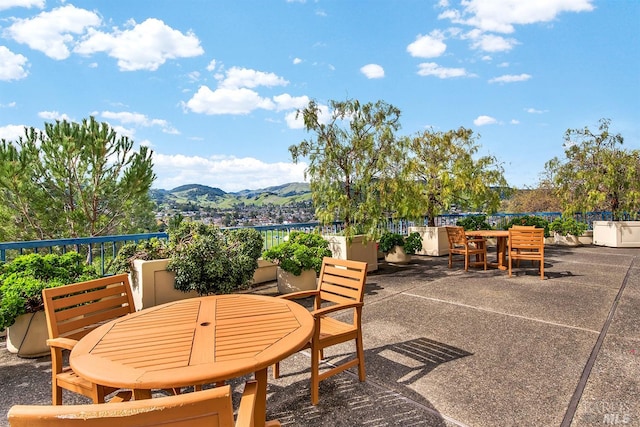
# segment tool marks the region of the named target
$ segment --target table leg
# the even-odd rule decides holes
[[[255,379],[257,382],[257,391],[256,402],[254,410],[254,427],[264,427],[266,419],[266,406],[267,384],[267,368],[255,372],[254,375]]]
[[[497,246],[498,268],[501,270],[506,270],[507,268],[506,264],[507,238],[505,237],[497,237],[497,243],[496,248]]]

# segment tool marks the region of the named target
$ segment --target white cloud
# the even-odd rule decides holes
[[[367,78],[372,79],[383,78],[385,75],[384,69],[380,65],[374,64],[368,64],[360,68],[360,70]]]
[[[288,94],[281,94],[283,95],[274,96],[273,99],[276,105],[276,110],[278,111],[294,109],[300,109],[306,107],[309,103],[309,99],[307,96],[293,97]]]
[[[482,115],[478,117],[472,122],[477,126],[482,126],[487,125],[494,124],[498,123],[496,119],[492,117],[484,115]]]
[[[206,66],[207,71],[213,72],[216,68],[217,63],[215,59],[214,59],[210,61],[210,63]]]
[[[293,64],[296,65],[301,63],[304,61],[301,59],[296,57],[295,59],[294,57]]]
[[[57,120],[62,121],[66,120],[67,121],[72,121],[72,119],[66,114],[62,113],[62,114],[57,111],[43,111],[38,113],[39,117],[45,119],[43,120],[55,121]]]
[[[0,46],[0,81],[5,81],[18,80],[27,77],[28,73],[25,68],[27,64],[27,58],[23,55],[14,53],[5,46]]]
[[[463,24],[472,26],[484,31],[503,33],[514,33],[514,25],[524,25],[552,21],[560,14],[564,12],[586,12],[594,10],[593,0],[545,0],[533,1],[511,0],[468,0],[461,2],[463,9],[449,9],[439,15],[440,19],[448,19],[457,24]]]
[[[437,63],[422,63],[418,65],[419,69],[417,74],[423,76],[434,76],[443,79],[447,78],[462,77],[471,77],[472,75],[467,73],[467,71],[463,68],[447,68],[439,66]]]
[[[269,163],[250,157],[243,158],[220,156],[212,156],[207,158],[198,156],[170,155],[154,153],[154,171],[158,177],[153,186],[157,188],[171,189],[180,185],[196,183],[217,187],[227,191],[239,191],[245,189],[257,189],[292,182],[304,182],[304,171],[307,166],[304,162],[296,164],[283,162]]]
[[[40,9],[43,9],[45,5],[45,0],[0,0],[0,10],[3,10],[15,7],[22,7],[29,8],[36,7]]]
[[[156,126],[161,128],[162,132],[170,134],[177,134],[181,133],[172,126],[171,126],[169,122],[163,119],[152,119],[141,113],[129,112],[120,112],[104,111],[100,113],[101,117],[108,120],[115,120],[123,124],[132,124],[137,126],[148,127]]]
[[[524,110],[527,111],[525,112],[532,114],[542,114],[548,112],[548,110],[540,110],[533,108],[528,108]]]
[[[275,104],[269,98],[263,98],[255,91],[245,88],[234,89],[220,88],[213,91],[206,86],[201,86],[193,97],[188,101],[184,105],[187,109],[196,113],[202,113],[210,115],[225,114],[247,114],[256,109],[264,109],[271,110],[275,109]]]
[[[510,124],[511,124],[515,125],[520,124],[520,121],[516,119],[512,119],[510,122]]]
[[[416,40],[407,46],[407,51],[412,57],[426,58],[439,57],[446,51],[447,45],[443,42],[444,38],[443,33],[437,30],[433,30],[429,35],[419,35]]]
[[[516,75],[504,75],[499,77],[493,78],[488,81],[490,83],[508,83],[525,81],[530,80],[532,76],[528,74],[524,74]]]
[[[0,140],[4,139],[8,141],[15,141],[19,138],[25,136],[25,125],[8,125],[6,126],[0,127]]]
[[[83,9],[77,8],[72,5],[67,5],[48,12],[43,12],[31,19],[16,19],[14,23],[5,30],[5,34],[12,38],[16,41],[27,45],[31,48],[42,52],[51,58],[58,60],[66,59],[71,54],[68,45],[72,45],[75,41],[74,36],[84,33],[88,28],[100,25],[101,19],[96,13]]]
[[[511,50],[514,46],[518,44],[517,40],[511,39],[507,39],[503,37],[489,34],[482,34],[473,40],[471,45],[473,49],[481,50],[487,52],[502,52]]]
[[[139,24],[131,23],[132,28],[122,31],[116,28],[111,34],[89,28],[88,33],[73,51],[87,56],[94,53],[103,52],[116,59],[120,70],[124,71],[147,70],[154,71],[169,59],[181,58],[198,56],[204,53],[199,40],[191,31],[185,34],[168,26],[161,20],[150,18]]]
[[[286,86],[289,82],[273,73],[268,73],[245,68],[233,67],[227,71],[224,79],[219,84],[220,88],[234,89],[243,88],[254,88],[260,86],[272,87],[275,86]]]

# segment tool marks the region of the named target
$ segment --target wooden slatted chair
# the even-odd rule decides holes
[[[98,427],[131,427],[154,426],[180,427],[191,426],[234,426],[234,421],[231,388],[226,386],[172,396],[126,402],[99,404],[55,406],[47,405],[15,405],[8,412],[9,427],[71,427],[75,426]],[[248,381],[245,387],[238,411],[235,427],[252,427],[254,408],[256,404],[257,386],[256,381]],[[270,421],[269,426],[280,426],[279,422]]]
[[[512,267],[513,261],[526,260],[536,261],[539,263],[540,279],[544,280],[544,228],[527,228],[521,227],[515,228],[513,227],[509,229],[508,248],[508,263],[509,277],[512,277]]]
[[[447,235],[449,244],[449,268],[452,268],[454,255],[462,255],[464,258],[465,271],[468,271],[469,266],[483,266],[485,271],[487,268],[487,250],[486,239],[483,237],[468,237],[465,233],[464,228],[460,226],[446,226]],[[477,261],[470,261],[471,256],[475,256]]]
[[[314,305],[312,313],[315,320],[314,334],[311,340],[304,348],[311,348],[311,399],[313,406],[319,402],[319,382],[352,367],[358,366],[359,381],[365,381],[365,367],[362,337],[361,319],[367,268],[367,263],[363,262],[324,257],[322,266],[316,290],[297,292],[280,296],[289,299],[296,299],[314,296]],[[319,373],[319,363],[323,356],[323,349],[347,341],[355,340],[356,350],[356,358],[348,361],[323,373]],[[347,323],[328,316],[345,310],[352,310],[352,322]],[[275,378],[279,378],[279,362],[273,368],[273,374]]]
[[[62,405],[62,388],[90,397],[94,403],[104,403],[105,396],[118,389],[94,384],[75,374],[72,369],[63,363],[63,350],[72,350],[78,340],[103,323],[136,311],[127,273],[93,280],[42,290],[49,337],[47,344],[51,347],[52,369],[52,404]],[[116,396],[116,400],[126,399],[128,395],[123,393]]]

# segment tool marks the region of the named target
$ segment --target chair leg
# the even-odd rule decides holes
[[[310,383],[311,391],[311,401],[312,405],[317,405],[319,401],[319,370],[320,354],[321,350],[313,348],[311,350],[311,385]]]
[[[274,379],[278,379],[280,376],[280,364],[281,363],[277,362],[276,363],[272,365],[272,374]]]
[[[56,385],[54,379],[54,382],[52,388],[52,404],[55,405],[62,405],[62,388]]]
[[[508,277],[511,277],[512,275],[512,258],[510,255],[508,258]]]
[[[452,266],[452,253],[450,250],[449,255],[449,261],[448,266],[451,270]]]
[[[366,377],[364,358],[364,353],[362,336],[361,331],[356,339],[356,344],[358,363],[358,370],[359,378],[360,382],[364,382]]]

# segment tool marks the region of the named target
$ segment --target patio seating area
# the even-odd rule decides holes
[[[310,400],[310,350],[294,354],[281,364],[279,379],[268,378],[267,419],[279,419],[283,426],[563,426],[640,425],[640,264],[640,249],[625,249],[594,246],[574,247],[546,246],[544,256],[544,281],[535,267],[515,269],[510,279],[507,270],[472,268],[467,272],[459,264],[449,270],[447,257],[414,256],[411,264],[398,266],[381,262],[378,270],[367,275],[362,322],[367,380],[359,383],[357,367],[320,382],[319,405],[313,406]],[[51,358],[23,359],[9,353],[0,341],[0,426],[7,426],[6,414],[13,404],[51,404]],[[327,370],[354,356],[353,342],[327,347],[321,369]],[[238,405],[248,376],[231,381],[235,409]],[[90,403],[89,398],[69,393],[64,395],[63,404]],[[276,295],[274,284],[254,289],[255,293]]]

